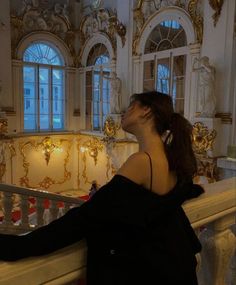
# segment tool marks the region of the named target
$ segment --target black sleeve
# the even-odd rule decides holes
[[[19,236],[15,235],[8,235],[0,234],[0,259],[7,261],[13,261],[30,256],[35,256],[47,254],[71,244],[76,242],[83,238],[85,234],[86,228],[86,220],[84,216],[80,213],[81,211],[80,207],[74,208],[68,211],[67,214],[45,226],[39,228],[27,234]]]
[[[107,201],[106,186],[102,186],[106,189],[97,191],[100,193],[95,194],[92,199],[82,205],[82,206],[70,209],[65,215],[45,226],[39,228],[27,234],[19,236],[15,235],[8,235],[0,234],[0,260],[12,261],[31,256],[36,256],[48,254],[59,249],[72,244],[86,237],[86,236],[90,231],[104,220],[107,212],[106,209]]]

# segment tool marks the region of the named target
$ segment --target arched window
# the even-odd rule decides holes
[[[23,59],[24,62],[23,71],[24,101],[24,131],[56,131],[63,130],[65,126],[65,84],[64,61],[58,50],[55,47],[48,43],[40,42],[35,42],[26,48],[24,52]]]
[[[150,34],[145,44],[144,65],[144,80],[143,85],[144,91],[153,90],[154,88],[159,91],[168,94],[172,96],[175,109],[176,112],[183,114],[184,110],[185,85],[186,67],[187,41],[186,34],[182,26],[177,21],[171,20],[166,20],[157,25]]]
[[[109,77],[110,73],[110,67],[109,69],[110,60],[108,52],[106,47],[102,44],[96,44],[89,53],[87,61],[86,76],[86,129],[90,130],[99,131],[103,130],[104,123],[106,118],[109,113],[110,109],[110,81]]]

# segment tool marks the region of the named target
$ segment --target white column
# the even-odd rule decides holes
[[[13,111],[13,103],[14,105],[12,94],[12,81],[11,58],[11,50],[10,15],[10,1],[6,0],[1,0],[0,9],[0,61],[1,65],[0,72],[0,81],[1,85],[0,96],[0,108],[7,111]]]
[[[18,60],[12,60],[12,74],[13,90],[14,105],[14,109],[16,112],[16,117],[11,127],[11,122],[9,122],[9,132],[11,133],[17,132],[21,132],[23,129],[24,118],[23,117],[23,104],[24,100],[23,95],[23,77],[22,73],[23,65],[22,61]]]
[[[122,97],[121,108],[126,107],[129,100],[129,96],[131,95],[132,91],[132,51],[133,29],[133,0],[127,0],[125,1],[117,1],[117,16],[119,21],[126,26],[126,37],[125,35],[126,40],[124,46],[122,46],[121,38],[117,35],[117,64],[116,68],[117,72],[117,76],[121,79],[122,83],[121,92]]]
[[[138,93],[142,92],[142,88],[143,84],[142,80],[143,78],[141,77],[143,77],[141,73],[141,60],[140,56],[133,56],[133,80],[132,93]]]
[[[78,71],[79,75],[79,81],[78,79],[79,85],[79,94],[77,95],[79,99],[79,103],[80,116],[80,120],[78,123],[79,127],[75,129],[85,129],[86,125],[86,88],[86,73],[84,68],[82,67],[81,69],[80,67]]]
[[[74,96],[75,98],[75,92],[76,88],[75,87],[76,79],[75,77],[76,69],[71,67],[67,67],[69,68],[66,68],[66,87],[65,94],[67,94],[67,99],[66,110],[67,108],[66,116],[66,120],[67,124],[66,128],[69,130],[73,130],[74,128],[73,119],[73,115],[75,107],[75,101]]]
[[[200,44],[196,43],[197,44],[191,44],[189,45],[190,53],[190,57],[187,63],[188,64],[187,69],[191,71],[190,74],[189,82],[187,85],[185,99],[186,104],[185,110],[185,114],[188,119],[191,120],[195,117],[197,110],[198,106],[198,102],[199,100],[197,95],[198,93],[198,73],[192,71],[193,64],[196,58],[199,58],[200,54]]]

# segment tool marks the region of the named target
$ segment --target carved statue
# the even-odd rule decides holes
[[[110,93],[110,113],[113,114],[120,114],[121,110],[120,105],[120,99],[121,93],[120,95],[121,89],[121,79],[118,77],[116,72],[111,72],[111,76],[110,77],[104,76],[103,77],[110,81],[111,90]]]
[[[216,104],[215,91],[215,69],[209,62],[209,57],[205,56],[199,59],[196,58],[193,65],[193,71],[195,71],[199,72],[199,94],[200,112],[201,117],[214,117],[215,113]],[[197,62],[198,63],[198,67],[196,67]]]

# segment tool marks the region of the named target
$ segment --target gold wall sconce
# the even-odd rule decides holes
[[[59,149],[59,145],[56,144],[51,141],[53,140],[49,137],[45,137],[42,142],[41,144],[42,150],[43,148],[42,153],[44,154],[46,163],[48,166],[48,164],[50,160],[51,155],[54,151],[55,149]]]
[[[217,23],[221,13],[222,8],[224,1],[225,0],[209,0],[209,4],[211,7],[215,12],[212,16],[212,17],[214,21],[214,25],[215,27]]]
[[[103,145],[100,140],[96,139],[98,138],[94,138],[92,139],[87,141],[83,143],[81,147],[80,146],[80,151],[83,153],[88,152],[86,153],[90,154],[88,155],[94,159],[95,166],[97,163],[98,152],[103,150]]]

